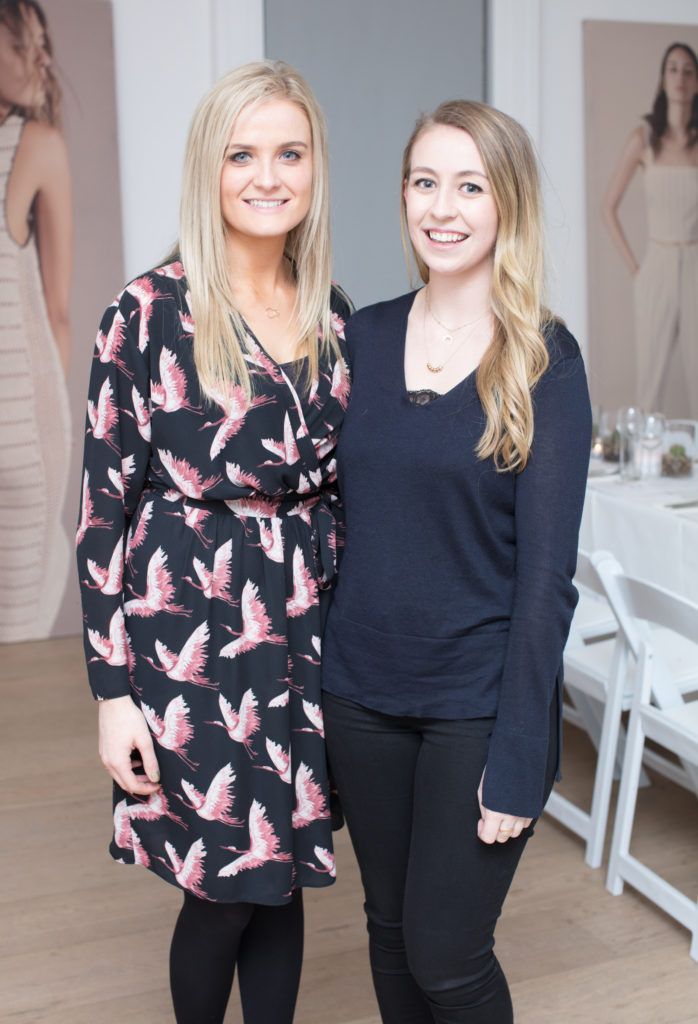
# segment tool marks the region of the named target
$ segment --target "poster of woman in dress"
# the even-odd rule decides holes
[[[82,439],[82,396],[85,385],[85,348],[92,348],[94,315],[109,297],[110,282],[122,276],[122,257],[110,3],[91,0],[56,0],[47,11],[35,0],[0,0],[0,642],[23,641],[78,631],[80,621],[72,578],[72,546],[76,509],[65,495],[77,493],[76,458]]]
[[[698,59],[698,26],[590,21],[584,27],[589,284],[590,366],[595,401],[604,406],[637,405],[646,412],[659,411],[671,417],[698,418]],[[624,74],[616,74],[621,56]]]

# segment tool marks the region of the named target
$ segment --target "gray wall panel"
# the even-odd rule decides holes
[[[413,0],[354,0],[344,3],[326,0],[265,0],[266,56],[283,59],[299,68],[314,89],[328,120],[331,150],[335,276],[359,306],[404,293],[408,283],[399,237],[399,179],[402,150],[417,115],[450,98],[484,99],[485,0],[439,0],[431,5]]]

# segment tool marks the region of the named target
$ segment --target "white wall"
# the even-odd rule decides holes
[[[550,263],[551,302],[554,310],[563,316],[585,351],[587,344],[587,296],[582,22],[587,19],[663,23],[694,24],[698,22],[698,2],[692,0],[583,0],[490,0],[490,53],[489,102],[520,120],[530,131],[539,151],[543,167]]]
[[[125,274],[124,281],[149,268],[161,258],[176,238],[182,162],[190,119],[200,98],[221,74],[242,62],[263,57],[263,0],[146,0],[113,0],[119,144]]]

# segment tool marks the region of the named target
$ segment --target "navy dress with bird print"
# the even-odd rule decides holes
[[[306,385],[307,361],[278,365],[250,331],[245,352],[254,385],[250,399],[238,385],[224,385],[207,402],[199,389],[192,353],[194,329],[183,266],[175,261],[131,282],[105,312],[97,338],[90,381],[80,513],[76,542],[90,686],[97,700],[130,695],[142,711],[151,732],[160,769],[161,789],[148,798],[133,796],[114,786],[114,836],[109,850],[115,859],[148,867],[163,878],[203,898],[221,902],[286,903],[296,887],[330,885],[334,878],[328,782],[321,707],[320,652],[325,603],[335,573],[338,519],[335,448],[349,393],[349,373],[345,357],[321,358],[319,377]],[[343,352],[343,324],[350,311],[340,290],[332,288],[332,323]]]

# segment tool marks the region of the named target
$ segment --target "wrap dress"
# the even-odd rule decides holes
[[[325,602],[335,573],[338,517],[335,448],[349,393],[349,372],[344,355],[321,359],[319,377],[306,385],[307,362],[278,365],[250,332],[245,344],[254,387],[250,400],[239,386],[223,385],[210,402],[200,392],[192,354],[193,324],[182,263],[173,262],[132,281],[105,312],[97,337],[90,380],[81,499],[76,545],[84,615],[84,638],[90,685],[97,700],[130,694],[148,721],[159,763],[162,789],[146,800],[114,787],[114,833],[109,852],[119,861],[143,865],[170,882],[211,901],[283,904],[297,887],[329,885],[334,879],[327,769],[320,698],[320,641]],[[332,288],[332,323],[343,353],[343,327],[350,310],[340,290]]]

